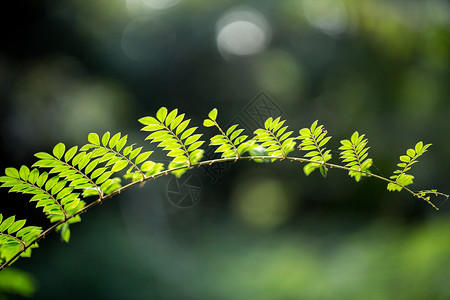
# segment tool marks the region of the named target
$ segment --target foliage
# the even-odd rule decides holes
[[[8,295],[14,295],[24,297],[32,297],[35,292],[36,288],[35,278],[29,273],[10,268],[0,273],[0,299],[9,299],[1,296]]]
[[[327,169],[326,162],[332,158],[330,151],[324,147],[331,137],[325,137],[328,132],[324,129],[323,125],[317,126],[318,121],[316,120],[311,126],[310,128],[304,128],[299,131],[300,135],[298,138],[302,140],[302,142],[299,146],[300,150],[308,151],[303,157],[311,157],[311,162],[305,165],[304,170],[305,174],[308,175],[316,169],[319,168],[320,171],[323,177],[326,177],[327,173]]]
[[[356,181],[359,182],[362,176],[366,176],[370,173],[369,169],[372,165],[372,159],[368,158],[368,151],[369,147],[366,147],[368,140],[363,138],[366,135],[360,135],[357,131],[352,135],[350,140],[342,140],[341,142],[342,146],[338,149],[341,150],[341,159],[346,162],[346,166],[350,168],[349,175],[355,178]]]
[[[418,162],[417,160],[419,156],[426,152],[428,147],[432,144],[428,144],[424,146],[422,142],[418,142],[415,146],[415,149],[408,149],[405,155],[400,156],[400,161],[402,161],[396,165],[401,169],[394,170],[394,176],[393,174],[390,178],[396,181],[390,182],[386,188],[390,191],[401,191],[403,187],[404,187],[413,183],[414,176],[405,173],[410,170],[412,165]]]
[[[204,134],[196,133],[197,127],[189,127],[191,119],[185,119],[185,114],[179,114],[177,109],[168,112],[167,108],[163,107],[157,111],[156,117],[147,116],[139,120],[144,126],[141,131],[150,132],[146,139],[166,151],[170,161],[167,167],[162,164],[148,159],[154,151],[142,151],[142,147],[127,144],[127,135],[104,133],[101,137],[95,133],[89,133],[88,143],[80,148],[74,146],[68,149],[63,143],[56,144],[51,153],[40,152],[35,155],[39,160],[33,164],[31,171],[26,165],[18,169],[6,168],[5,175],[0,177],[1,187],[8,187],[9,191],[33,195],[29,202],[37,202],[36,208],[42,207],[43,212],[53,225],[44,231],[40,227],[30,226],[25,227],[25,220],[16,221],[14,216],[4,219],[0,213],[0,254],[1,270],[10,265],[20,256],[30,256],[32,249],[37,247],[39,241],[52,231],[59,231],[63,241],[70,242],[70,224],[81,221],[80,215],[105,200],[138,183],[164,175],[173,174],[179,177],[189,169],[199,165],[244,159],[260,162],[272,162],[285,159],[305,163],[303,170],[306,175],[310,175],[317,168],[325,178],[330,167],[344,170],[358,182],[363,177],[373,177],[388,182],[387,190],[392,191],[400,191],[404,189],[416,197],[425,200],[436,209],[429,196],[449,196],[433,190],[424,190],[415,192],[406,187],[413,183],[413,176],[407,173],[411,168],[426,151],[430,144],[417,143],[414,149],[408,149],[407,154],[400,157],[399,168],[390,179],[371,173],[372,159],[368,157],[367,139],[356,131],[350,139],[341,141],[341,158],[345,166],[328,162],[332,159],[331,151],[325,147],[331,139],[324,127],[316,121],[308,128],[301,128],[299,137],[292,137],[292,133],[280,118],[268,118],[263,127],[255,130],[253,139],[242,134],[244,130],[238,128],[238,124],[232,125],[224,132],[217,121],[218,111],[214,108],[203,123],[204,127],[215,127],[221,132],[210,139],[210,145],[216,147],[216,153],[222,153],[220,159],[202,160],[204,151],[201,147],[205,141],[199,140]],[[306,152],[302,158],[288,156],[295,148],[296,140],[300,140],[299,149]],[[117,172],[130,182],[123,186],[120,177],[113,177]]]

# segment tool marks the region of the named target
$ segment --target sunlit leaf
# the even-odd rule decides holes
[[[217,116],[218,112],[219,111],[215,108],[209,112],[208,116],[212,121],[216,121]]]
[[[62,143],[58,143],[53,149],[53,154],[57,159],[61,159],[64,154],[65,150],[65,145]]]
[[[163,107],[162,107],[157,111],[156,115],[157,119],[161,122],[165,122],[164,121],[167,115],[167,108]]]
[[[88,141],[92,144],[96,145],[100,145],[100,142],[98,134],[94,133],[89,133],[88,137]]]

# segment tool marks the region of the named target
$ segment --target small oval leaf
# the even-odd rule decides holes
[[[209,112],[208,116],[212,121],[216,121],[217,116],[218,112],[219,111],[215,108]]]
[[[88,141],[92,144],[96,145],[100,145],[100,142],[99,137],[97,133],[89,133],[88,137]]]
[[[65,151],[65,145],[62,143],[58,143],[53,149],[53,153],[54,155],[57,159],[61,159]]]

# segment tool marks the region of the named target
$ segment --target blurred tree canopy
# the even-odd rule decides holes
[[[59,141],[72,145],[86,143],[88,132],[121,131],[138,144],[144,144],[137,118],[154,114],[160,105],[186,112],[198,126],[213,107],[219,108],[222,125],[236,121],[250,133],[261,121],[260,117],[281,114],[290,127],[300,129],[318,119],[328,129],[337,150],[339,139],[347,138],[356,130],[367,135],[376,172],[389,177],[400,154],[420,140],[434,144],[414,169],[416,189],[435,188],[449,193],[449,154],[450,4],[444,0],[314,0],[256,1],[156,0],[32,1],[9,1],[0,12],[3,33],[0,41],[1,167],[31,165],[35,151],[48,151]],[[437,213],[424,203],[403,193],[387,193],[384,183],[366,179],[358,184],[333,169],[325,180],[315,173],[305,178],[299,165],[285,163],[276,165],[241,163],[216,170],[198,169],[193,173],[203,191],[199,203],[188,209],[175,208],[168,200],[169,177],[115,198],[85,216],[82,223],[74,227],[71,244],[61,245],[56,235],[43,243],[30,260],[21,260],[16,266],[37,276],[39,298],[55,297],[68,289],[74,292],[66,297],[94,296],[108,298],[120,296],[198,299],[225,298],[296,299],[444,299],[450,297],[448,278],[450,273],[449,206],[446,202]],[[15,215],[45,227],[45,217],[37,214],[26,199],[1,191],[3,215]]]

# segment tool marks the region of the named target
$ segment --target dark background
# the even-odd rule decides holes
[[[33,153],[51,150],[55,144],[84,145],[90,132],[121,132],[129,135],[129,141],[156,150],[143,139],[138,118],[155,114],[159,107],[179,108],[209,137],[216,133],[200,124],[214,106],[219,110],[218,120],[224,127],[238,121],[249,133],[262,123],[255,109],[264,117],[281,115],[295,132],[318,119],[333,137],[328,146],[337,150],[340,139],[349,138],[355,130],[366,134],[375,166],[371,171],[389,177],[395,169],[398,157],[420,140],[434,144],[412,169],[415,179],[414,190],[436,188],[445,193],[450,193],[448,170],[450,166],[449,115],[450,6],[447,1],[328,0],[244,1],[67,0],[63,1],[11,1],[1,9],[0,66],[1,131],[0,168],[34,164]],[[191,208],[173,206],[174,178],[168,176],[127,191],[85,214],[82,223],[72,226],[71,242],[66,246],[55,233],[42,242],[31,259],[20,259],[13,267],[29,272],[34,278],[37,298],[69,298],[252,299],[448,299],[450,271],[449,202],[443,204],[439,212],[405,192],[387,192],[384,182],[373,179],[356,183],[342,171],[332,169],[324,180],[317,171],[306,178],[301,165],[285,162],[264,165],[241,161],[222,170],[200,168],[182,177],[200,190]],[[29,224],[47,226],[45,216],[21,195],[8,194],[6,189],[1,191],[1,214],[28,220]],[[151,157],[167,164],[163,153]],[[439,207],[445,199],[437,198],[434,203]],[[333,162],[338,162],[338,152],[333,152]]]

